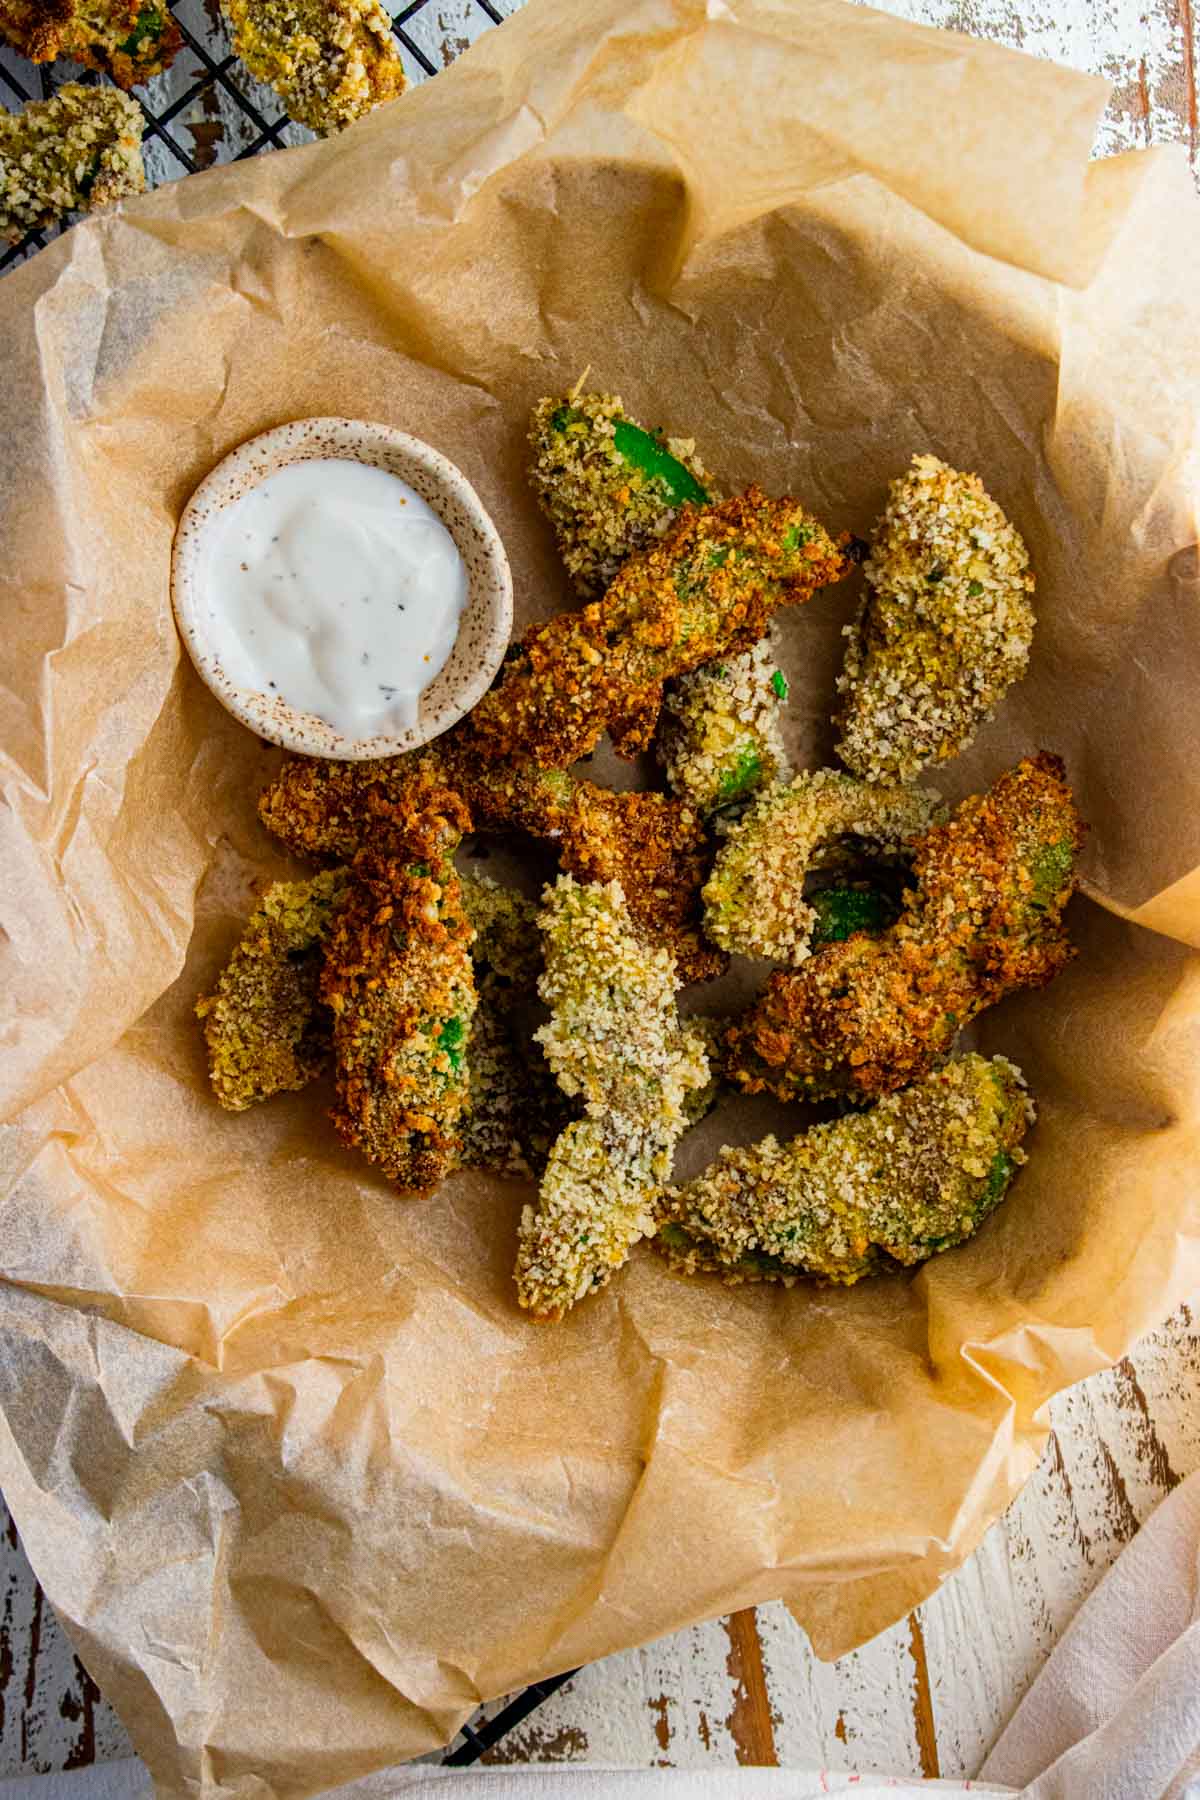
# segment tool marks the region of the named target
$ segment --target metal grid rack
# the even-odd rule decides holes
[[[218,163],[243,159],[271,149],[311,141],[312,133],[288,120],[275,93],[255,80],[232,52],[218,0],[169,0],[184,42],[170,70],[134,91],[145,118],[144,156],[150,188]],[[392,19],[409,85],[415,85],[436,74],[477,37],[517,9],[523,0],[410,0]],[[65,81],[101,82],[104,78],[66,62],[37,66],[0,45],[0,101],[10,109],[50,95]],[[18,245],[0,248],[0,272],[10,268],[67,227],[29,233]]]
[[[147,122],[144,149],[149,187],[225,162],[239,160],[279,147],[311,141],[312,134],[288,119],[273,91],[258,84],[231,51],[217,0],[169,0],[184,43],[171,69],[134,92]],[[523,0],[411,0],[392,19],[410,86],[432,77],[483,32],[517,9]],[[510,1699],[487,1706],[460,1733],[442,1760],[457,1767],[477,1762],[572,1676],[573,1671],[532,1685]],[[0,45],[0,100],[10,108],[51,95],[64,80],[98,83],[104,78],[66,63],[38,67]],[[12,267],[69,226],[65,223],[51,230],[30,233],[23,241],[0,252],[0,272]]]

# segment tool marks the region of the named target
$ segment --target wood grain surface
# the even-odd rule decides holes
[[[1124,1362],[1058,1398],[1051,1408],[1053,1434],[1035,1476],[967,1564],[915,1613],[862,1649],[830,1665],[815,1660],[803,1632],[779,1604],[701,1626],[587,1668],[488,1754],[493,1762],[563,1761],[675,1766],[774,1764],[933,1776],[972,1775],[1078,1606],[1157,1502],[1200,1463],[1200,1325],[1187,1307]],[[1196,167],[1198,19],[1187,0],[876,0],[894,14],[977,34],[1108,77],[1115,90],[1096,139],[1101,154],[1161,141],[1185,143]],[[10,1525],[0,1539],[0,1774],[64,1769],[129,1753],[125,1731],[82,1668],[39,1590]],[[439,68],[500,15],[515,10],[514,0],[445,0],[412,21],[424,62]]]

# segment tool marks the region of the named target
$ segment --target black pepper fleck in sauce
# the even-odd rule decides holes
[[[256,497],[269,508],[264,524],[250,530],[246,513],[228,544],[225,579],[230,603],[241,615],[242,645],[259,667],[257,685],[295,705],[299,688],[302,708],[351,733],[370,720],[371,707],[393,710],[402,697],[408,709],[448,653],[467,592],[466,572],[444,524],[431,568],[428,533],[410,541],[407,526],[390,540],[385,526],[368,523],[367,554],[360,554],[356,517],[365,478],[392,482],[382,471],[354,467],[354,484],[345,482],[345,465],[320,462],[299,481],[300,468],[286,470],[275,480],[256,483]],[[396,557],[396,580],[373,585],[378,577],[371,559],[381,555]],[[439,527],[436,517],[416,495],[395,496],[405,510],[411,498],[414,512]],[[346,690],[335,707],[321,688],[336,680],[340,661]],[[248,627],[245,614],[255,605],[254,581],[266,615]],[[388,668],[388,679],[367,683],[365,676],[380,661]],[[388,597],[405,620],[402,626],[386,619]],[[348,554],[339,559],[331,548],[345,534]],[[402,596],[420,594],[420,604],[411,608]],[[352,669],[357,666],[360,699],[355,699]],[[372,587],[354,589],[355,573]],[[326,467],[339,478],[330,492]],[[313,515],[328,509],[329,526]],[[273,665],[280,672],[268,680],[264,671]],[[383,516],[382,492],[373,507]],[[279,517],[271,515],[272,504],[283,507]],[[287,589],[294,583],[301,603]],[[364,616],[378,600],[377,612]]]

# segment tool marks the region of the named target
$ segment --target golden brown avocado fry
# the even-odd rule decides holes
[[[335,868],[306,881],[276,883],[267,889],[212,994],[197,1001],[196,1014],[204,1023],[212,1086],[220,1105],[238,1112],[281,1091],[300,1089],[323,1068],[330,1050],[330,1021],[318,1004],[321,951],[347,884],[346,872]]]
[[[220,0],[232,30],[234,48],[253,75],[276,90],[289,116],[319,134],[336,133],[375,107],[404,93],[406,80],[397,42],[392,34],[390,17],[378,0]]]
[[[540,990],[553,1015],[537,1036],[564,1092],[582,1099],[586,1116],[566,1127],[551,1151],[536,1207],[526,1207],[521,1220],[516,1276],[520,1304],[540,1319],[558,1319],[578,1300],[608,1281],[639,1237],[653,1229],[652,1203],[669,1174],[673,1145],[686,1126],[685,1099],[709,1080],[701,1037],[680,1025],[675,1008],[676,972],[668,952],[649,948],[633,926],[619,884],[581,886],[565,875],[548,891],[542,921],[547,965]]]
[[[787,779],[790,771],[779,720],[789,691],[768,636],[747,650],[705,664],[668,687],[659,724],[658,752],[672,790],[704,815],[742,802],[754,793]]]
[[[529,439],[533,456],[529,475],[540,504],[554,531],[560,554],[577,592],[586,599],[599,598],[626,558],[669,530],[683,504],[702,505],[714,497],[712,481],[696,456],[694,442],[649,433],[626,414],[619,396],[574,393],[541,400],[532,411]]]
[[[48,100],[30,103],[19,115],[0,111],[0,236],[16,243],[29,231],[50,225],[73,210],[97,211],[144,190],[145,176],[141,150],[143,119],[137,103],[110,87],[93,87],[67,83]]]
[[[331,1118],[344,1142],[357,1147],[405,1192],[426,1192],[434,1186],[460,1159],[462,1123],[470,1094],[466,1051],[477,1002],[470,955],[472,930],[464,911],[458,878],[448,860],[426,865],[364,850],[353,862],[349,892],[327,941],[320,997],[333,1013],[333,1039],[338,1099]]]
[[[469,1105],[462,1132],[462,1164],[514,1175],[543,1170],[550,1148],[571,1117],[570,1107],[547,1067],[538,1045],[524,1034],[525,1017],[536,1000],[543,959],[537,904],[481,875],[461,877],[463,908],[476,934],[471,951],[476,973],[478,1004],[468,1048]]]
[[[555,770],[477,766],[449,733],[436,748],[413,755],[359,763],[292,759],[259,798],[262,821],[293,853],[345,859],[373,841],[394,842],[417,854],[428,854],[457,831],[519,828],[555,842],[563,869],[587,881],[621,880],[635,921],[652,941],[664,943],[676,955],[684,980],[705,979],[723,970],[728,958],[702,941],[699,929],[701,888],[705,873],[703,829],[690,807],[677,800],[653,793],[616,793]]]
[[[866,564],[866,595],[857,621],[849,628],[844,671],[837,684],[844,696],[838,754],[854,773],[869,781],[909,781],[929,764],[948,759],[965,748],[1006,690],[1026,670],[1034,626],[1033,581],[1026,545],[975,475],[959,473],[930,455],[916,456],[906,474],[894,482]]]
[[[763,957],[795,967],[807,960],[819,910],[803,896],[805,878],[849,838],[875,861],[901,854],[931,824],[939,805],[938,796],[905,786],[870,786],[840,771],[818,770],[765,790],[729,831],[704,890],[705,928],[713,942],[732,952]]]
[[[416,861],[452,854],[462,836],[474,828],[474,818],[462,791],[463,780],[441,751],[427,751],[367,761],[335,761],[297,757],[289,759],[259,798],[258,808],[263,824],[295,855],[346,862],[363,849],[385,847],[409,852]]]
[[[67,58],[107,74],[125,90],[168,68],[181,44],[181,34],[165,0],[0,0],[0,37],[37,63]]]
[[[772,975],[763,994],[729,1033],[727,1073],[746,1091],[772,1091],[784,1098],[850,1094],[879,1096],[918,1079],[948,1052],[959,1030],[979,1012],[1015,990],[1047,984],[1073,955],[1061,917],[1075,886],[1075,862],[1085,834],[1060,759],[1043,751],[1000,778],[988,793],[965,800],[948,823],[930,828],[913,855],[916,886],[906,892],[898,921],[876,939],[860,934],[820,951],[793,973]]]
[[[772,1136],[749,1148],[725,1149],[704,1176],[665,1193],[661,1206],[658,1246],[681,1273],[719,1272],[730,1282],[771,1279],[790,1282],[800,1274],[848,1286],[881,1266],[884,1257],[909,1266],[966,1241],[1001,1200],[1018,1165],[1026,1159],[1020,1144],[1035,1114],[1019,1070],[1003,1056],[988,1060],[974,1054],[955,1059],[865,1112],[814,1127],[783,1146]]]
[[[382,842],[398,845],[418,856],[434,855],[469,831],[520,829],[542,837],[559,833],[576,786],[569,774],[532,765],[478,768],[450,731],[434,747],[398,756],[358,762],[292,758],[259,798],[259,814],[266,827],[296,855],[347,860],[360,849]]]
[[[561,868],[585,882],[619,882],[632,920],[650,943],[665,946],[675,958],[680,983],[712,979],[728,966],[728,956],[705,942],[700,931],[700,896],[707,866],[705,829],[692,809],[678,800],[655,792],[614,792],[582,781],[576,788],[562,824],[558,848]]]
[[[841,578],[850,566],[845,554],[796,499],[771,500],[754,488],[716,506],[685,508],[668,534],[625,562],[602,600],[573,613],[559,614],[528,632],[497,683],[461,725],[461,741],[484,763],[513,758],[532,760],[547,768],[564,768],[592,750],[607,727],[620,754],[631,756],[648,745],[661,703],[664,683],[722,654],[747,648],[761,637],[774,610],[807,601],[817,589]]]

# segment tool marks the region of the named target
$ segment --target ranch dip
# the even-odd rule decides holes
[[[200,604],[209,642],[229,680],[318,717],[351,740],[391,734],[415,725],[421,693],[441,670],[453,647],[469,590],[466,565],[450,533],[416,491],[397,476],[351,459],[319,458],[290,464],[246,492],[212,522],[199,573]]]

